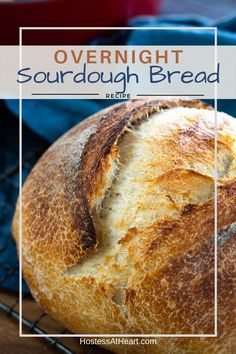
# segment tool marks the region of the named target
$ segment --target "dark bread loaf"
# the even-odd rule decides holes
[[[208,106],[197,100],[176,100],[169,98],[165,100],[160,99],[131,101],[113,106],[89,118],[73,128],[52,145],[40,159],[31,172],[23,188],[22,213],[23,241],[22,250],[24,275],[34,297],[46,311],[76,333],[110,334],[214,334],[214,182],[215,120],[214,111]],[[235,258],[236,252],[236,123],[231,116],[218,112],[217,141],[218,187],[218,338],[159,338],[155,345],[131,347],[111,346],[112,350],[118,353],[235,353],[236,343],[236,296],[235,292],[236,272]],[[19,211],[17,207],[13,223],[13,233],[18,244],[18,229]]]

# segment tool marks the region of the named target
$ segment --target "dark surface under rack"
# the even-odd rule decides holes
[[[7,201],[1,194],[0,203],[0,315],[8,316],[10,322],[10,319],[15,319],[15,335],[18,336],[19,307],[18,290],[19,268],[16,253],[15,246],[10,229],[12,219],[16,200],[18,193],[18,172],[19,168],[18,159],[18,144],[12,144],[12,140],[9,138],[8,134],[15,137],[13,140],[18,141],[18,126],[13,116],[7,110],[3,101],[0,101],[0,108],[3,115],[1,118],[3,123],[0,133],[0,140],[1,144],[0,149],[7,149],[9,160],[5,162],[1,156],[0,163],[0,191],[9,191]],[[23,329],[23,333],[45,334],[49,333],[62,334],[71,333],[55,321],[40,308],[30,295],[25,284],[23,285],[24,292],[22,302],[23,316],[22,321]],[[95,346],[87,345],[80,345],[78,338],[58,337],[44,337],[40,340],[46,341],[49,346],[47,352],[62,352],[67,354],[80,353],[92,354],[93,353],[109,353],[107,351]],[[47,147],[47,143],[37,136],[27,128],[24,127],[23,132],[24,145],[23,152],[23,179],[24,179],[36,161]],[[3,348],[0,352],[11,353]]]
[[[30,296],[23,296],[23,312],[24,314],[22,319],[23,333],[26,334],[38,334],[42,335],[53,332],[59,334],[70,334],[71,332],[64,328],[45,313],[42,310],[34,301]],[[67,354],[74,354],[78,353],[85,354],[104,354],[109,352],[98,347],[90,345],[80,345],[78,338],[62,337],[50,337],[44,337],[39,339],[48,343],[48,352],[57,353],[61,352]],[[6,316],[15,320],[16,332],[16,337],[18,334],[19,308],[19,304],[18,295],[3,291],[2,291],[0,293],[0,311],[4,311]]]
[[[36,320],[32,321],[30,321],[23,317],[22,320],[22,324],[29,332],[39,334],[47,334],[47,332],[40,327],[40,323],[43,318],[47,316],[45,313],[42,313]],[[19,322],[19,317],[18,308],[19,302],[18,298],[13,302],[12,306],[6,305],[6,303],[0,300],[0,309],[4,311],[6,311],[5,312],[7,316],[11,316],[13,318],[18,322]],[[59,339],[51,337],[44,337],[44,341],[45,339],[51,346],[56,348],[62,352],[68,354],[70,354],[77,353],[71,349],[60,341]],[[67,330],[63,330],[61,334],[67,333]],[[91,353],[90,349],[85,353]]]

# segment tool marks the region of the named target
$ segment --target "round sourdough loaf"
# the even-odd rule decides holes
[[[87,119],[69,131],[53,144],[40,159],[32,170],[23,188],[22,199],[22,254],[24,275],[34,297],[48,313],[74,332],[84,334],[203,334],[202,338],[159,338],[151,345],[126,346],[112,345],[105,346],[117,353],[221,353],[234,354],[236,346],[236,261],[236,120],[223,113],[217,112],[217,135],[215,135],[215,111],[198,100],[168,99],[136,100],[115,105]],[[214,246],[215,201],[214,192],[217,186],[218,266],[218,311],[217,338],[203,336],[215,333],[215,299]],[[19,246],[19,206],[17,206],[13,224],[14,237]],[[217,153],[218,181],[214,185],[216,141]]]

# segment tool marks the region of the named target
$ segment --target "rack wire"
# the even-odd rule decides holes
[[[17,144],[8,144],[7,137],[3,145],[4,149],[8,149],[8,156],[11,164],[7,163],[7,168],[3,165],[0,175],[0,191],[10,191],[10,198],[6,202],[6,198],[0,198],[0,291],[0,310],[5,312],[5,315],[16,320],[17,327],[19,320],[19,308],[18,289],[14,292],[8,289],[12,289],[14,284],[18,284],[19,274],[19,269],[15,245],[11,233],[10,226],[14,211],[16,199],[18,192],[18,172],[19,168],[18,159],[18,151]],[[39,334],[56,333],[65,334],[70,332],[59,324],[41,309],[37,303],[33,299],[27,289],[26,285],[24,285],[24,292],[22,302],[23,313],[22,324],[24,329],[24,333],[32,333]],[[77,338],[43,337],[42,339],[60,352],[67,354],[84,353],[88,354],[97,353],[107,353],[109,352],[95,346],[87,345],[80,346]],[[48,145],[40,139],[34,147],[23,153],[23,159],[22,163],[24,177],[28,174],[34,164]],[[0,109],[4,108],[0,100]],[[10,114],[6,110],[6,115]],[[6,120],[11,118],[6,116]]]

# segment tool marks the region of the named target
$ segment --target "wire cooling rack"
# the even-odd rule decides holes
[[[18,182],[18,172],[19,168],[18,159],[18,146],[17,142],[18,138],[18,128],[15,119],[10,115],[2,101],[0,101],[0,108],[5,119],[5,123],[3,123],[2,130],[11,130],[11,134],[15,134],[15,143],[7,136],[3,136],[0,129],[0,151],[4,150],[4,155],[0,159],[0,233],[0,311],[4,311],[6,315],[16,320],[16,326],[18,326],[19,316],[19,302],[17,289],[19,274],[19,270],[14,241],[12,237],[10,226],[14,211],[16,199],[19,187]],[[27,290],[26,284],[24,285],[23,304],[22,302],[23,314],[22,322],[23,328],[23,333],[33,333],[37,334],[58,333],[65,334],[70,332],[59,324],[42,310],[33,299]],[[63,353],[70,354],[78,353],[95,354],[110,353],[98,347],[89,345],[80,346],[77,338],[43,337],[42,340],[44,340],[56,350]],[[47,143],[35,135],[30,131],[26,131],[25,138],[25,142],[26,148],[23,152],[23,159],[22,163],[23,169],[23,179],[28,174],[32,167],[47,147]],[[16,327],[16,333],[18,332]]]

